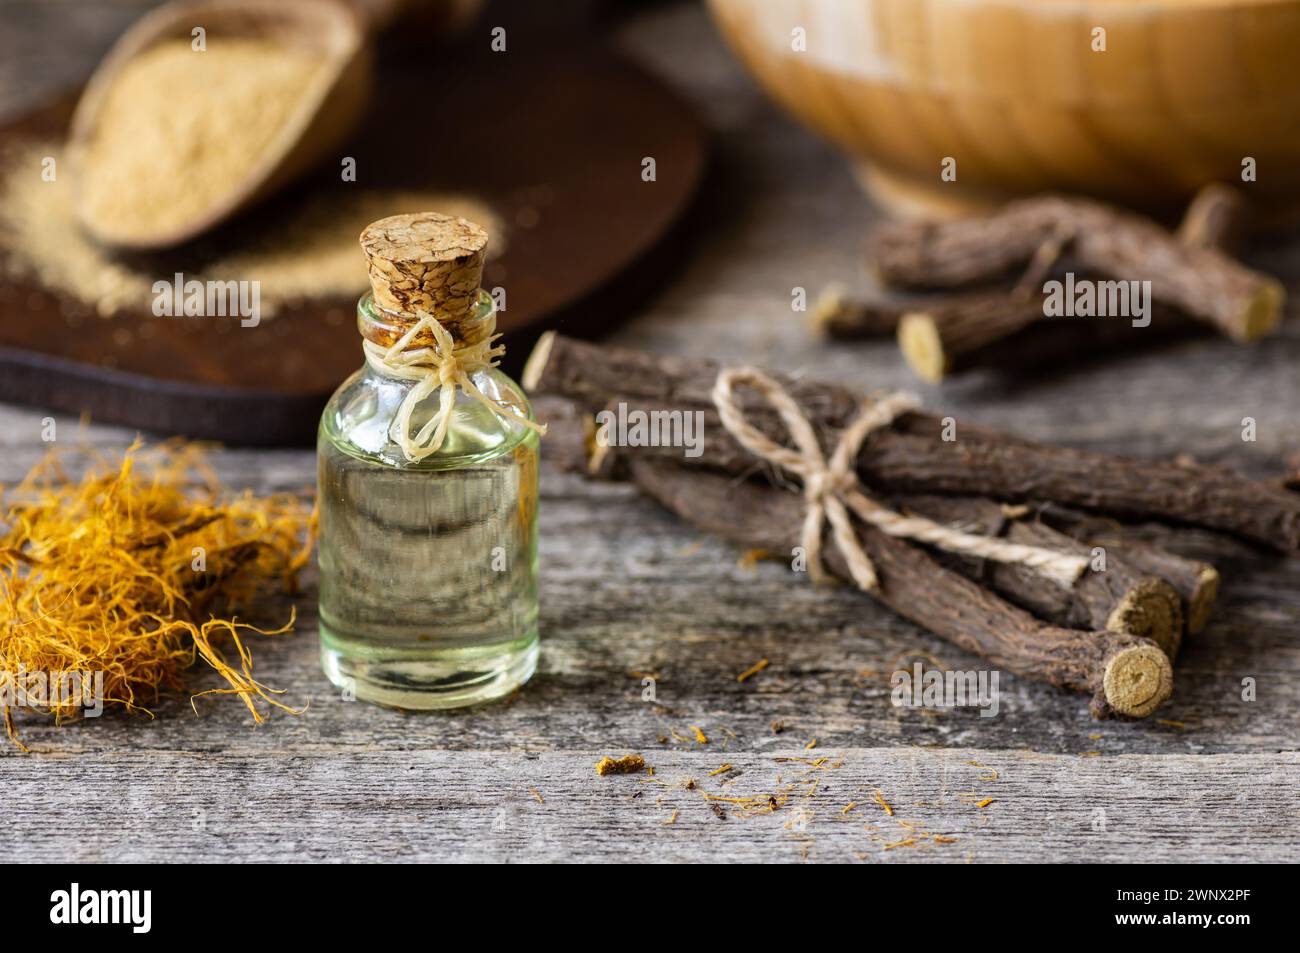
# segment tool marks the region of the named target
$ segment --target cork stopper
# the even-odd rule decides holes
[[[485,229],[465,219],[432,212],[423,212],[391,216],[370,224],[361,232],[360,243],[368,261],[369,278],[376,305],[386,311],[412,316],[419,312],[429,312],[450,332],[461,341],[473,336],[471,331],[480,285],[488,234]]]

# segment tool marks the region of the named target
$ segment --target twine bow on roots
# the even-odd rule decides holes
[[[546,432],[545,426],[485,395],[473,381],[472,375],[495,366],[506,348],[494,345],[500,334],[494,334],[495,317],[487,319],[492,322],[481,340],[457,347],[454,338],[431,313],[420,313],[418,322],[388,349],[369,341],[363,342],[366,359],[372,367],[398,379],[416,382],[401,403],[390,432],[408,461],[417,462],[437,452],[443,445],[450,425],[457,387],[498,415],[509,418],[541,434]],[[440,406],[434,415],[412,436],[410,421],[415,408],[436,390],[440,390]],[[436,346],[405,350],[425,327],[432,333]]]
[[[828,463],[811,423],[788,392],[773,379],[752,367],[721,370],[711,395],[725,429],[748,451],[801,478],[807,507],[800,538],[814,581],[822,581],[827,577],[821,561],[822,533],[826,521],[856,585],[867,592],[878,589],[877,572],[855,534],[849,513],[889,535],[931,545],[946,551],[1026,566],[1069,588],[1088,565],[1086,558],[959,531],[924,518],[896,513],[864,495],[854,467],[866,436],[919,404],[913,396],[896,392],[877,400],[867,399],[842,433]],[[735,396],[736,385],[747,385],[757,391],[779,416],[795,445],[794,449],[774,442],[748,421]]]

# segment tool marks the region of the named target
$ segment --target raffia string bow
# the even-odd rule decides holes
[[[546,427],[511,408],[486,396],[473,381],[472,375],[496,365],[505,348],[494,344],[502,336],[495,333],[495,316],[488,319],[491,323],[482,339],[456,348],[454,338],[431,313],[418,312],[418,322],[388,349],[369,341],[363,343],[367,361],[373,367],[399,379],[416,382],[403,399],[391,429],[391,434],[409,462],[417,462],[437,452],[445,441],[454,407],[457,387],[498,415],[509,418],[541,434],[546,433]],[[412,412],[436,389],[440,390],[440,407],[415,435],[410,434]],[[432,333],[436,346],[405,350],[425,327]]]
[[[1087,558],[962,532],[927,519],[900,514],[878,504],[863,493],[855,471],[856,458],[867,435],[919,404],[913,396],[895,392],[879,400],[867,399],[841,435],[828,463],[810,422],[783,386],[754,368],[737,368],[720,371],[711,395],[724,426],[748,451],[802,478],[807,507],[800,540],[815,582],[827,578],[821,562],[822,530],[828,520],[835,543],[843,555],[855,583],[866,592],[878,589],[876,570],[857,539],[849,515],[850,510],[864,522],[892,536],[932,545],[944,550],[1029,567],[1068,588],[1088,566]],[[773,441],[750,424],[734,396],[737,384],[751,386],[776,410],[797,448],[786,447]]]

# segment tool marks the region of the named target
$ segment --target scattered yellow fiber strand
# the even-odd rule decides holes
[[[255,611],[268,595],[297,592],[297,573],[307,564],[315,535],[315,512],[293,495],[225,494],[198,444],[172,441],[146,450],[138,440],[117,461],[94,455],[86,475],[77,483],[67,477],[53,452],[0,497],[0,672],[103,672],[103,705],[142,711],[164,691],[183,689],[182,673],[200,658],[224,677],[229,686],[197,694],[238,694],[258,724],[265,719],[257,700],[294,713],[253,676],[252,658],[243,636],[283,634],[294,625],[294,612],[280,628],[262,629],[238,620],[237,614]],[[59,696],[42,708],[60,723],[76,716],[91,699]],[[17,737],[9,704],[3,706],[8,737],[26,751]]]

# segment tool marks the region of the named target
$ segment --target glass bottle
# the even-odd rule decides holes
[[[429,369],[403,364],[410,355],[439,355],[492,339],[496,313],[492,297],[478,287],[486,233],[462,219],[423,213],[380,220],[361,234],[369,259],[372,289],[358,303],[358,321],[368,362],[338,388],[322,414],[318,439],[320,522],[320,646],[323,669],[333,683],[363,700],[408,709],[454,708],[501,697],[529,679],[538,660],[537,519],[538,432],[523,390],[494,366],[465,365],[467,379],[448,391],[435,374],[428,396],[411,395]],[[450,394],[445,435],[435,449],[428,438]],[[420,314],[432,317],[439,326],[415,332]]]

